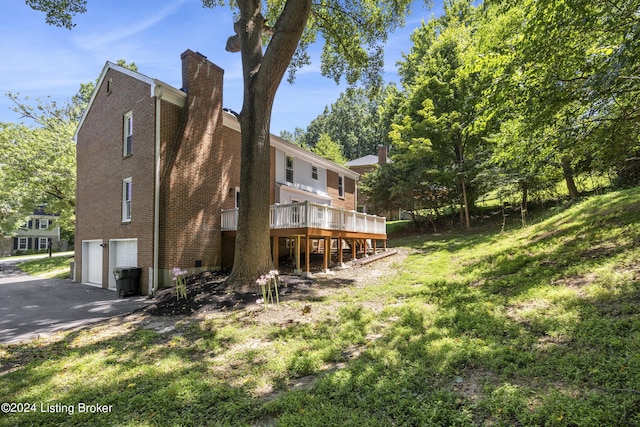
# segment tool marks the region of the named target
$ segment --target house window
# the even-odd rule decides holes
[[[318,180],[318,168],[316,166],[312,166],[311,171],[311,173],[312,179],[317,180]]]
[[[122,222],[131,222],[131,212],[132,190],[132,178],[128,178],[123,180],[122,194]]]
[[[27,250],[28,248],[28,239],[24,237],[19,237],[18,240],[18,249],[21,250]]]
[[[344,177],[342,176],[338,176],[338,194],[340,198],[344,198]]]
[[[107,82],[107,94],[111,94],[112,90],[112,82],[113,84],[111,77]]]
[[[42,229],[47,229],[49,225],[49,220],[47,219],[41,219],[39,223],[39,228]]]
[[[133,122],[132,111],[130,111],[124,115],[124,120],[123,127],[124,131],[123,138],[123,156],[130,156],[132,153],[132,144],[133,126]]]
[[[288,156],[286,156],[286,182],[291,183],[295,182],[294,181],[294,161],[292,157]]]
[[[38,249],[40,250],[49,248],[48,247],[48,238],[39,238],[38,241]]]

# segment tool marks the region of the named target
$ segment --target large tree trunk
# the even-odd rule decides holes
[[[569,157],[562,157],[562,164],[563,174],[568,188],[569,194],[571,200],[575,200],[579,198],[579,193],[577,189],[573,175],[573,171],[571,165]]]
[[[264,26],[260,0],[239,1],[240,19],[235,25],[240,42],[244,81],[244,97],[240,120],[242,136],[240,198],[234,265],[227,283],[229,289],[247,290],[253,287],[257,278],[271,269],[269,217],[270,201],[270,124],[272,108],[277,89],[293,55],[308,18],[311,6],[311,0],[289,0],[274,27],[271,40],[263,57],[262,34]]]
[[[230,286],[239,290],[247,290],[258,277],[271,269],[269,216],[270,196],[270,141],[269,136],[270,108],[266,108],[263,97],[254,96],[251,107],[243,111],[241,118],[242,144],[241,151],[241,185],[234,264],[229,282]]]

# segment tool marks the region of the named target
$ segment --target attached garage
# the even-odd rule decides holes
[[[83,261],[82,268],[82,274],[83,282],[90,285],[102,287],[103,259],[103,252],[102,241],[98,240],[94,240],[90,241],[82,241],[82,257]]]
[[[116,283],[113,274],[113,269],[116,267],[138,267],[138,239],[115,239],[109,241],[109,269],[108,273],[109,281],[109,289],[116,290]]]

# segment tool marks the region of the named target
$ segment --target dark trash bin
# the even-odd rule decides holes
[[[140,277],[141,269],[137,267],[114,267],[113,272],[116,282],[116,288],[120,297],[131,295],[140,295]]]

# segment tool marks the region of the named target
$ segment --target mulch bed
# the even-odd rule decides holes
[[[187,299],[177,299],[175,287],[164,288],[157,292],[153,304],[148,305],[143,311],[151,315],[158,316],[190,315],[200,311],[236,309],[241,308],[251,301],[255,301],[257,297],[255,293],[247,293],[227,292],[224,288],[224,283],[228,276],[228,272],[206,272],[190,276],[186,280]]]
[[[145,313],[155,316],[191,315],[206,312],[244,309],[249,305],[255,304],[258,299],[262,298],[261,288],[256,285],[256,292],[244,292],[226,291],[225,284],[229,271],[225,272],[205,272],[188,277],[186,285],[187,293],[187,299],[177,299],[175,288],[171,287],[160,290],[154,298],[154,302],[143,309]],[[281,301],[288,299],[295,294],[295,298],[299,298],[309,293],[312,281],[293,276],[282,275],[280,278],[279,293]]]
[[[145,313],[155,316],[191,315],[204,312],[243,309],[252,304],[262,297],[261,288],[256,285],[255,292],[238,292],[226,290],[225,283],[230,271],[225,270],[217,272],[205,272],[187,277],[186,281],[187,299],[177,299],[174,286],[162,289],[154,296],[154,302],[143,309]],[[280,275],[279,293],[281,301],[292,299],[304,299],[311,296],[314,292],[314,279],[305,279],[292,275],[294,267],[293,262],[287,259],[280,259]],[[354,267],[395,254],[396,250],[391,253],[379,253],[370,257],[353,261],[349,263]],[[322,255],[312,254],[311,259],[311,271],[319,271],[322,265]],[[348,284],[354,281],[344,278],[336,278],[332,280],[326,280],[322,283],[326,286],[332,286]]]

